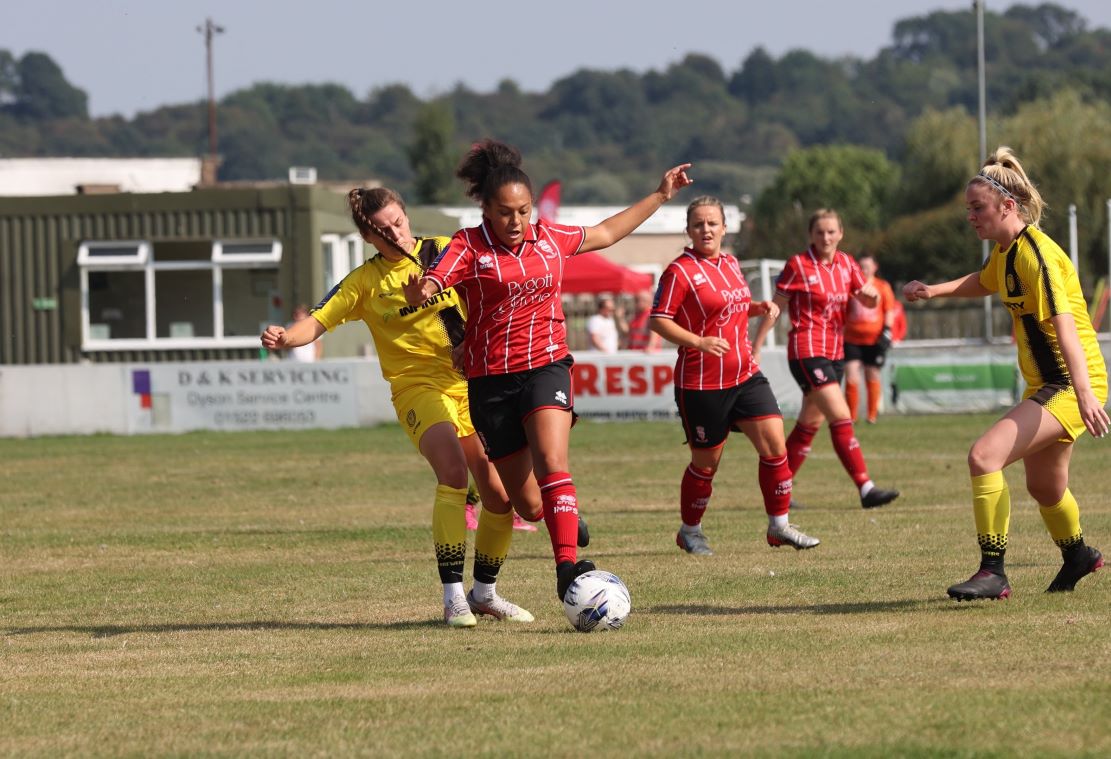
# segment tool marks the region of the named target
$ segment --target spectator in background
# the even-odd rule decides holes
[[[321,340],[318,339],[306,344],[287,348],[285,354],[287,360],[298,362],[314,362],[322,359],[323,346]],[[310,315],[310,310],[305,304],[299,304],[293,309],[291,326],[296,323],[305,319]]]
[[[875,306],[869,307],[857,298],[850,298],[845,323],[845,397],[854,423],[858,418],[858,406],[862,374],[866,384],[867,400],[867,422],[873,424],[877,421],[879,405],[882,397],[881,375],[887,352],[893,341],[893,328],[897,312],[895,296],[889,283],[876,276],[879,267],[873,255],[863,253],[858,259],[858,264],[866,282],[872,284],[879,298]]]
[[[662,337],[650,329],[650,319],[654,296],[652,290],[641,290],[636,295],[636,313],[629,322],[626,344],[626,348],[630,350],[637,350],[652,353],[660,350],[662,343]]]
[[[590,339],[590,348],[606,353],[617,353],[620,333],[627,331],[628,326],[625,322],[623,313],[617,311],[614,299],[609,295],[599,297],[597,312],[587,320],[586,328]]]

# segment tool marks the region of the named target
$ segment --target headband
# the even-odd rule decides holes
[[[977,174],[977,177],[983,179],[995,189],[1005,196],[1013,200],[1016,204],[1021,205],[1021,203],[1015,195],[1000,183],[982,171]]]

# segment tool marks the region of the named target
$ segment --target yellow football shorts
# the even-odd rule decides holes
[[[458,438],[466,437],[475,433],[470,416],[466,383],[459,383],[456,388],[446,389],[428,385],[418,385],[407,388],[394,395],[392,399],[399,422],[415,447],[419,450],[420,439],[426,430],[437,423],[448,422],[454,425]]]
[[[1073,443],[1087,430],[1081,417],[1075,391],[1072,386],[1063,387],[1054,385],[1044,385],[1040,387],[1028,388],[1023,397],[1032,399],[1058,420],[1064,429],[1064,435],[1058,439],[1060,443]],[[1104,378],[1094,378],[1092,382],[1093,391],[1102,404],[1106,404],[1108,396],[1108,388]]]

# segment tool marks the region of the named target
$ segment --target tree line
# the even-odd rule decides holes
[[[563,180],[565,204],[616,204],[637,198],[653,185],[660,167],[687,160],[696,164],[696,190],[745,206],[750,220],[735,240],[742,257],[780,258],[805,246],[805,219],[816,206],[838,207],[846,223],[845,249],[876,251],[892,279],[963,274],[978,244],[963,220],[962,189],[978,165],[976,23],[972,11],[938,11],[896,22],[891,43],[870,59],[821,57],[800,49],[776,57],[757,47],[731,72],[710,56],[692,54],[658,72],[578,70],[540,93],[525,92],[510,78],[484,94],[462,86],[423,101],[402,83],[376,88],[361,98],[339,84],[292,86],[264,83],[231,93],[218,103],[222,180],[279,178],[293,165],[314,165],[322,179],[353,180],[372,178],[400,189],[418,202],[464,203],[453,167],[472,140],[490,135],[521,147],[534,181]],[[1042,226],[1064,244],[1069,203],[1079,206],[1082,272],[1105,273],[1107,226],[1104,204],[1111,186],[1111,30],[1090,28],[1082,16],[1057,4],[1041,4],[988,13],[985,24],[990,146],[1009,143],[1019,154],[1052,207]],[[89,118],[86,93],[71,85],[48,54],[33,52],[18,58],[0,49],[0,156],[141,156],[197,155],[207,151],[205,103],[169,105],[133,117]]]

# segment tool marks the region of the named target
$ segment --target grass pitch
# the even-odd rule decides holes
[[[635,611],[621,632],[585,635],[571,631],[556,600],[547,533],[517,534],[498,589],[537,615],[535,624],[519,627],[482,620],[475,631],[444,628],[430,537],[432,474],[398,429],[1,440],[0,510],[0,755],[485,755],[1108,756],[1111,752],[1108,614],[1111,580],[1100,572],[1072,594],[1044,595],[1060,559],[1024,489],[1021,464],[1008,472],[1014,506],[1007,568],[1015,594],[1010,601],[956,605],[945,597],[945,587],[970,575],[978,563],[964,454],[990,416],[892,418],[857,430],[874,479],[904,492],[894,506],[864,512],[823,431],[796,483],[796,497],[807,506],[791,519],[824,542],[811,552],[768,548],[752,447],[738,434],[730,440],[704,525],[717,556],[693,558],[675,548],[678,482],[688,458],[678,423],[581,424],[572,436],[572,469],[594,540],[583,554],[626,580]],[[1074,453],[1072,482],[1090,543],[1111,551],[1109,443],[1084,437]]]

